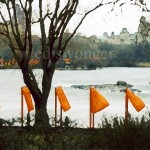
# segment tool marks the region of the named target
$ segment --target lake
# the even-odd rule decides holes
[[[89,89],[76,89],[70,86],[75,85],[95,85],[116,84],[120,80],[125,81],[129,84],[133,85],[134,88],[140,90],[140,93],[136,93],[144,102],[146,107],[141,111],[137,113],[129,101],[129,111],[134,117],[139,116],[139,117],[149,111],[150,105],[150,68],[138,68],[116,67],[110,68],[104,68],[97,70],[55,70],[54,76],[52,84],[52,88],[49,96],[48,101],[47,109],[50,117],[54,116],[54,90],[56,86],[62,86],[72,108],[68,111],[63,113],[63,117],[68,116],[72,120],[76,120],[80,127],[87,127],[89,124]],[[21,71],[16,69],[9,70],[0,70],[0,117],[7,119],[14,117],[20,117],[21,101],[21,93],[20,95],[21,88],[24,84]],[[101,118],[105,115],[108,119],[112,116],[120,116],[124,117],[124,101],[125,93],[118,91],[114,90],[112,91],[109,87],[100,91],[106,98],[109,102],[110,106],[99,112],[95,114],[95,120],[96,125],[101,122]],[[39,87],[42,88],[40,82],[42,78],[42,70],[37,69],[33,71],[39,83]],[[25,113],[28,111],[25,105]],[[34,114],[34,111],[31,113]]]

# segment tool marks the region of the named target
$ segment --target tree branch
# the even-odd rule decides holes
[[[32,2],[29,2],[29,20],[28,24],[29,26],[28,31],[28,35],[29,49],[29,56],[31,56],[33,46],[32,43],[32,37],[31,33],[32,33],[31,29],[31,25],[32,13],[32,4],[31,6]]]
[[[36,21],[33,21],[32,24],[40,22],[41,19],[42,19],[44,22],[47,17],[51,20],[50,15],[53,13],[46,13],[43,18],[40,18]]]
[[[49,50],[51,59],[52,61],[53,55],[53,49],[55,41],[57,38],[58,37],[54,34],[56,33],[55,30],[56,27],[55,22],[56,24],[58,10],[60,6],[60,0],[57,0],[56,3],[56,5],[53,16],[52,15],[51,22],[49,28]]]
[[[74,1],[74,3],[72,3],[72,5],[69,9],[67,13],[66,11],[67,15],[67,16],[64,21],[61,22],[63,23],[61,23],[59,28],[57,29],[61,31],[60,32],[59,36],[60,34],[59,39],[57,52],[61,47],[63,38],[64,32],[66,28],[68,23],[72,17],[76,12],[77,4],[78,6],[78,1]]]
[[[85,18],[86,18],[88,14],[89,14],[98,8],[104,5],[103,2],[103,0],[100,4],[95,7],[84,14],[84,15],[78,24],[73,32],[70,36],[66,41],[63,47],[62,46],[63,51],[66,47],[71,38],[73,37],[80,26]]]
[[[39,18],[40,23],[41,37],[42,50],[42,59],[43,69],[47,69],[48,65],[49,58],[48,60],[48,58],[44,58],[43,55],[44,57],[44,51],[45,53],[47,49],[46,38],[45,26],[43,18],[42,5],[42,0],[39,0],[39,10],[40,20]]]
[[[60,29],[61,28],[63,24],[65,19],[66,19],[67,15],[68,11],[69,13],[68,9],[70,5],[70,0],[68,0],[68,2],[64,8],[62,10],[59,15],[56,19],[55,24],[56,30],[57,28],[55,35],[56,33],[56,39],[58,37]],[[61,22],[59,26],[58,28],[57,26],[59,22],[60,20]]]
[[[13,54],[14,54],[14,56],[17,62],[18,60],[17,55],[15,51],[14,45],[10,35],[9,29],[6,21],[1,11],[0,10],[0,15],[3,21],[6,28],[6,31],[8,32],[6,32],[8,40],[9,40],[11,49]]]
[[[11,2],[14,14],[14,16],[15,28],[13,22],[11,15],[10,8],[9,7],[9,3],[10,2],[6,3],[6,6],[8,11],[11,27],[12,31],[15,38],[16,42],[21,50],[23,49],[23,45],[21,39],[19,31],[17,18],[16,15],[15,1],[12,0]]]
[[[23,5],[22,1],[20,0],[19,0],[21,7],[25,13],[26,8],[25,10],[25,7]],[[26,0],[26,2],[27,2],[27,1]]]

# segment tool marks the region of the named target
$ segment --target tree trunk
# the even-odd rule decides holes
[[[42,93],[41,91],[38,87],[38,85],[34,75],[31,69],[29,68],[21,68],[23,75],[24,79],[24,83],[26,84],[30,91],[34,100],[35,104],[35,124],[33,124],[37,127],[48,127],[49,125],[49,119],[47,111],[47,102],[51,87],[52,80],[55,69],[55,63],[52,63],[50,68],[48,70],[44,70],[43,76],[42,87]]]
[[[55,63],[51,63],[51,65],[49,69],[43,69],[43,73],[42,86],[42,98],[40,102],[40,103],[39,107],[38,104],[36,108],[35,121],[35,126],[45,126],[45,127],[49,126],[49,118],[47,112],[47,102],[51,88],[52,79],[54,74],[55,68]]]
[[[31,69],[27,68],[22,68],[22,71],[24,79],[24,83],[26,84],[30,91],[34,100],[35,104],[35,125],[36,127],[47,126],[49,125],[49,120],[46,107],[47,99],[42,97],[42,93],[40,89],[39,90],[38,85],[34,75]]]
[[[40,107],[38,106],[39,107],[35,106],[35,125],[34,123],[35,127],[48,127],[50,125],[49,122],[49,117],[47,111],[46,105],[43,105],[43,102]]]

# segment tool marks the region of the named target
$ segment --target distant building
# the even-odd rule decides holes
[[[106,32],[104,32],[103,35],[104,37],[108,37],[108,33]]]
[[[142,38],[141,34],[137,32],[133,34],[130,34],[127,29],[128,28],[123,28],[121,32],[119,33],[121,34],[115,35],[113,31],[110,36],[109,36],[107,32],[105,32],[104,31],[103,36],[99,37],[96,38],[103,40],[101,41],[106,42],[113,44],[133,44],[142,42],[143,39]],[[148,42],[150,42],[150,34],[147,38]]]

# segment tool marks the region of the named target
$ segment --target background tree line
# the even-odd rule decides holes
[[[150,58],[150,46],[149,42],[147,45],[147,49],[145,49],[145,45],[143,43],[126,45],[128,44],[111,44],[107,42],[103,42],[100,38],[99,40],[96,36],[87,37],[81,34],[82,33],[77,33],[71,40],[66,48],[66,51],[63,56],[57,63],[57,67],[60,68],[64,68],[66,64],[65,65],[64,59],[66,58],[70,58],[71,60],[71,67],[72,69],[81,68],[94,69],[97,67],[131,67],[140,66],[139,64],[144,62],[149,63],[150,61],[149,56]],[[1,50],[0,57],[4,56],[3,57],[5,61],[12,60],[13,56],[7,44],[0,40]],[[38,59],[41,57],[37,57],[40,55],[37,55],[39,51],[41,48],[40,39],[38,36],[34,36],[33,39],[33,48],[32,59]],[[38,64],[37,66],[36,64],[36,68],[40,68],[42,64]]]

